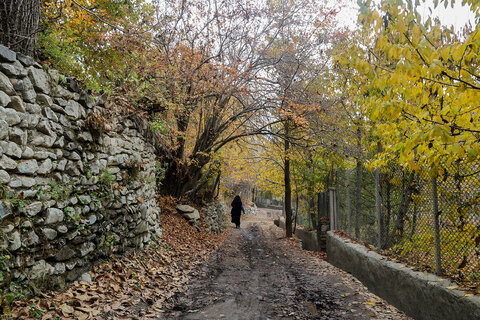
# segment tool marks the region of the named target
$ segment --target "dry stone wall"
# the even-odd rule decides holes
[[[160,236],[159,209],[155,200],[155,163],[154,150],[131,120],[127,119],[105,126],[101,115],[105,113],[103,97],[93,97],[79,90],[75,80],[60,76],[55,70],[46,70],[30,58],[13,52],[0,45],[0,279],[2,287],[13,281],[36,281],[38,286],[61,286],[67,280],[75,280],[85,273],[95,261],[115,250],[119,252],[143,247],[154,236]]]

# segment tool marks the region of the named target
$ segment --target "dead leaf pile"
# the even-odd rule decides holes
[[[217,249],[221,242],[225,239],[226,233],[219,235],[212,235],[194,230],[182,217],[168,210],[164,210],[160,217],[162,225],[163,236],[142,252],[127,256],[113,256],[107,261],[92,268],[93,282],[76,281],[64,292],[48,292],[32,299],[17,301],[13,302],[12,310],[8,318],[33,319],[139,319],[157,318],[163,312],[167,299],[183,289],[190,278],[197,274],[197,267],[207,259],[209,255]]]

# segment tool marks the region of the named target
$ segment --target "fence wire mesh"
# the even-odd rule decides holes
[[[355,239],[373,246],[381,253],[421,270],[439,273],[450,277],[458,283],[480,293],[480,163],[468,165],[452,165],[434,180],[427,173],[409,172],[395,165],[379,170],[377,175],[362,167],[338,172],[336,185],[338,204],[338,229]]]

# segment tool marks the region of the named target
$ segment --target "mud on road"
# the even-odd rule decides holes
[[[410,319],[399,311],[371,293],[353,277],[325,262],[296,248],[290,240],[285,240],[284,231],[273,225],[272,219],[248,217],[243,220],[241,229],[231,229],[228,237],[218,251],[212,255],[203,266],[199,276],[189,283],[187,290],[174,296],[171,302],[171,308],[165,314],[165,319],[350,319],[354,320],[365,319]]]

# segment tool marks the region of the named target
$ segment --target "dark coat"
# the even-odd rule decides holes
[[[236,225],[240,225],[240,218],[242,210],[244,213],[243,205],[239,196],[237,195],[234,199],[231,204],[232,207],[231,211],[232,219],[232,223],[235,223]]]

